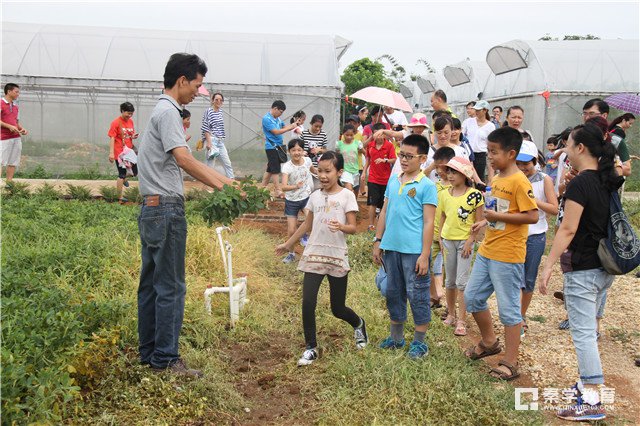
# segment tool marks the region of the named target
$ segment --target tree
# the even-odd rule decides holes
[[[380,62],[382,59],[386,59],[390,63],[392,67],[391,71],[388,73],[389,77],[393,80],[396,86],[400,84],[405,82],[406,78],[406,71],[404,67],[400,65],[396,58],[388,53],[376,58],[376,62]]]
[[[416,61],[416,65],[423,65],[425,68],[427,74],[430,73],[435,73],[436,71],[434,67],[430,64],[430,62],[423,58],[421,58]],[[411,74],[410,77],[411,81],[416,81],[419,76],[419,74]]]
[[[365,87],[371,86],[384,87],[393,90],[397,90],[397,86],[385,71],[383,64],[377,61],[372,61],[368,58],[362,58],[352,63],[346,67],[341,77],[341,81],[345,84],[345,94],[351,94]]]
[[[592,35],[593,34],[588,34],[584,36],[578,35],[566,35],[563,37],[563,41],[574,40],[600,40],[600,37]],[[553,37],[548,33],[547,32],[544,36],[538,39],[540,41],[559,41],[558,37]]]

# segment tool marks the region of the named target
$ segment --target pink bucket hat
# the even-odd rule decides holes
[[[469,160],[465,158],[461,157],[454,157],[448,162],[446,166],[459,172],[469,179],[473,179],[473,166]]]
[[[413,114],[410,121],[407,125],[407,127],[428,127],[427,122],[427,118],[425,114],[421,113],[417,113]]]

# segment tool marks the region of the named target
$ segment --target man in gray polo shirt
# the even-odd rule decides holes
[[[138,163],[140,192],[144,199],[138,222],[142,246],[141,250],[142,264],[138,295],[138,325],[140,360],[156,371],[168,370],[175,373],[198,377],[203,376],[200,371],[188,369],[179,355],[178,343],[183,319],[186,289],[185,280],[185,259],[187,227],[184,211],[184,203],[182,169],[201,182],[218,189],[234,181],[207,167],[192,156],[185,141],[182,119],[182,106],[193,101],[207,71],[206,65],[197,55],[177,53],[170,57],[165,69],[164,78],[165,89],[152,113],[139,145]]]

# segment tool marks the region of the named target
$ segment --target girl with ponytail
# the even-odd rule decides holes
[[[607,122],[603,119],[604,123],[592,119],[572,130],[565,149],[572,166],[578,173],[568,184],[561,204],[558,220],[560,224],[540,279],[540,292],[545,295],[554,264],[559,258],[564,276],[564,297],[573,341],[577,356],[580,380],[576,386],[583,403],[582,407],[574,406],[558,412],[558,418],[573,419],[583,416],[599,420],[605,418],[604,409],[599,400],[598,385],[605,383],[597,345],[598,318],[602,315],[607,290],[613,282],[613,277],[603,269],[597,253],[599,239],[607,236],[611,192],[621,187],[622,179],[614,168],[615,148],[606,138],[601,126]]]

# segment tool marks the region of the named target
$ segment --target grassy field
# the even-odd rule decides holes
[[[234,248],[235,271],[249,273],[249,302],[236,329],[228,330],[225,297],[214,298],[213,315],[205,314],[202,293],[209,282],[224,282],[223,272],[212,229],[206,226],[192,203],[188,203],[187,285],[188,289],[181,352],[189,364],[205,371],[205,379],[191,380],[156,374],[137,364],[136,297],[139,262],[139,244],[136,221],[138,208],[102,202],[50,201],[31,199],[4,199],[2,209],[2,341],[2,423],[137,424],[225,424],[230,423],[347,424],[542,424],[541,413],[514,411],[513,387],[488,378],[485,365],[465,360],[458,343],[438,320],[427,334],[431,350],[427,359],[413,363],[402,354],[377,350],[374,343],[362,352],[354,349],[352,328],[331,316],[326,286],[322,288],[318,309],[318,333],[323,355],[315,365],[302,370],[294,365],[303,348],[300,312],[300,274],[272,254],[277,239],[256,228],[242,227],[229,236]],[[373,343],[386,337],[388,318],[384,304],[373,283],[374,269],[369,260],[370,242],[365,234],[350,238],[352,267],[347,304],[367,320]]]

